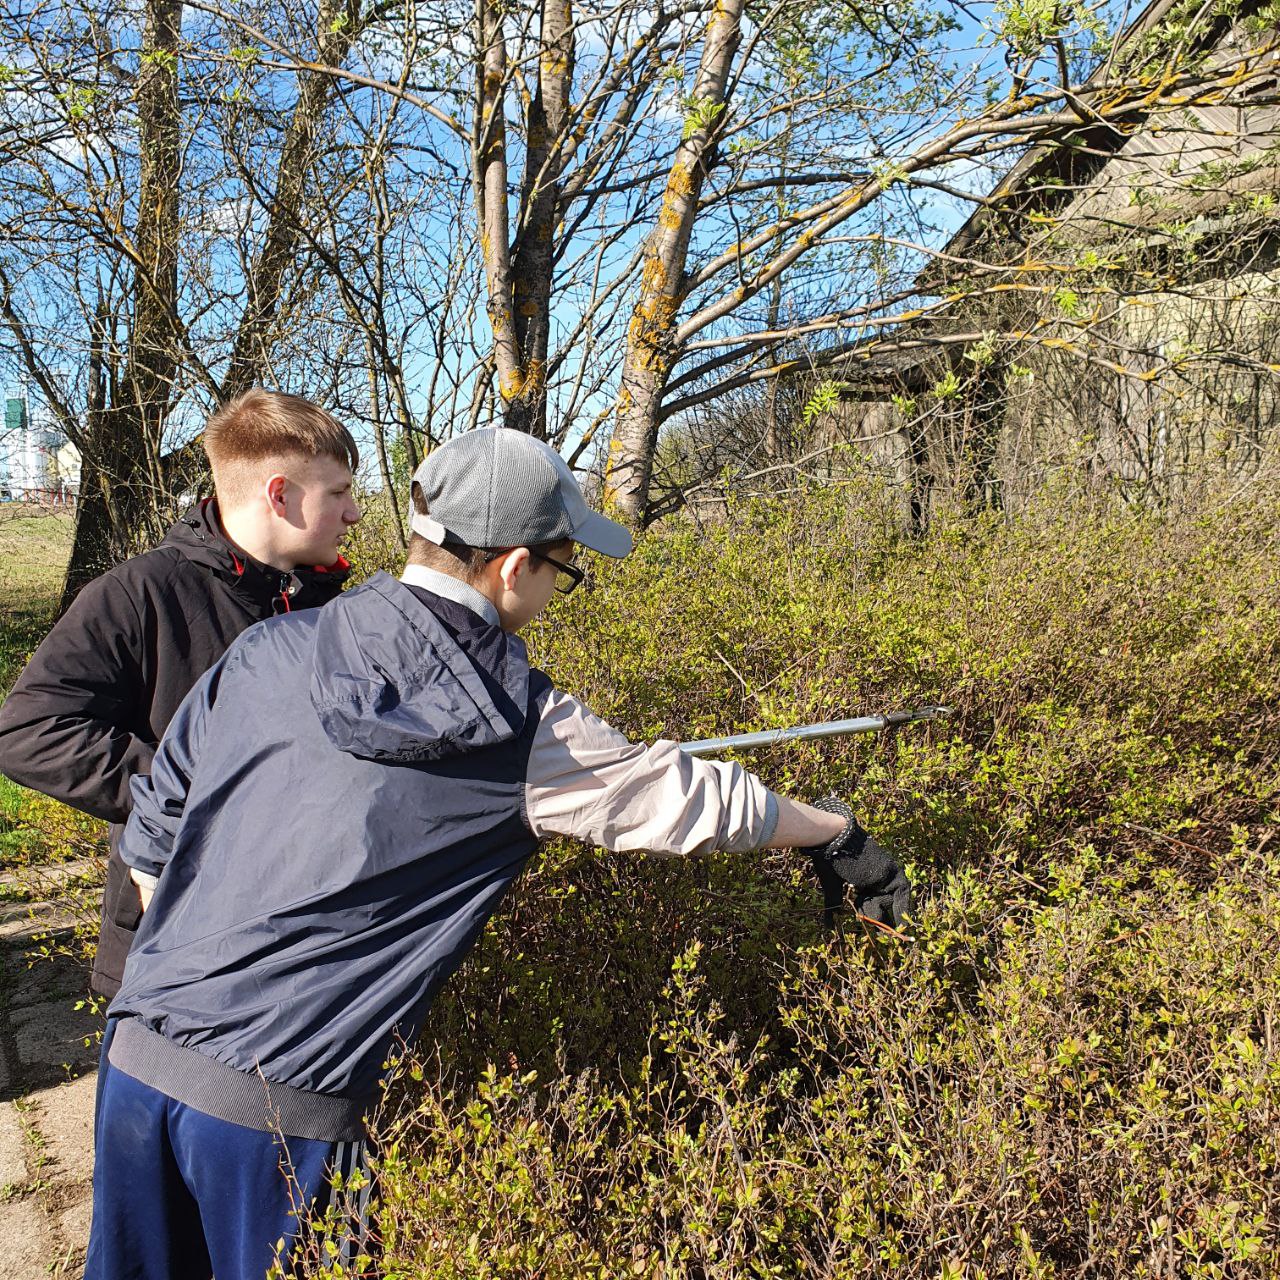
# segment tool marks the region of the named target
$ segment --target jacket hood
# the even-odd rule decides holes
[[[209,497],[198,502],[171,527],[160,546],[176,549],[188,560],[210,571],[227,583],[264,615],[324,604],[338,594],[350,573],[350,567],[342,557],[332,566],[301,567],[286,572],[260,563],[231,543],[222,529],[215,498]]]
[[[188,560],[219,573],[234,572],[232,547],[221,528],[214,499],[207,497],[191,508],[170,528],[160,545],[178,549]]]
[[[338,597],[318,613],[309,696],[328,738],[338,749],[362,759],[407,762],[435,760],[501,744],[517,737],[524,727],[528,704],[529,670],[526,647],[521,639],[477,618],[473,629],[455,633],[403,583],[381,572],[362,585]]]

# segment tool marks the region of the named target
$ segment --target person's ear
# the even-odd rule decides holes
[[[271,476],[267,481],[264,488],[264,494],[271,512],[275,515],[285,519],[287,515],[287,492],[289,481],[283,474],[278,473]]]
[[[528,549],[524,547],[515,547],[499,561],[499,577],[507,591],[514,592],[519,577],[527,566],[530,557]]]

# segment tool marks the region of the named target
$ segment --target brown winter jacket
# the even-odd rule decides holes
[[[274,614],[323,604],[338,594],[349,572],[344,560],[331,567],[282,572],[247,558],[223,535],[213,499],[206,499],[176,523],[156,549],[128,560],[86,585],[38,648],[0,709],[0,771],[15,781],[113,824],[100,936],[91,985],[108,997],[118,992],[125,961],[142,910],[138,894],[116,852],[119,829],[129,815],[131,776],[148,772],[158,741],[189,689],[245,628]]]

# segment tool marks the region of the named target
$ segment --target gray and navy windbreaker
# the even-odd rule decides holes
[[[110,1014],[119,1020],[109,1054],[112,1066],[201,1111],[247,1126],[329,1141],[356,1139],[394,1046],[415,1040],[434,995],[459,964],[540,839],[558,833],[606,846],[678,854],[758,848],[772,837],[777,801],[759,780],[736,765],[692,759],[670,742],[634,745],[529,666],[523,641],[499,628],[496,612],[483,596],[451,577],[411,566],[401,582],[381,574],[320,609],[271,620],[246,631],[182,702],[147,776],[133,780],[134,808],[119,849],[139,881],[158,880]]]

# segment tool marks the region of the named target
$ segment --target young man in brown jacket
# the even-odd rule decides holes
[[[117,852],[118,837],[131,809],[130,780],[148,772],[158,741],[188,690],[247,626],[275,615],[322,604],[338,595],[349,572],[339,548],[347,529],[361,517],[351,490],[359,452],[349,432],[333,416],[301,397],[255,388],[225,405],[210,418],[202,438],[214,478],[214,495],[200,502],[177,522],[157,548],[118,565],[85,586],[36,651],[0,709],[0,773],[113,824],[101,929],[91,986],[105,997],[116,994],[141,911],[139,894]]]

